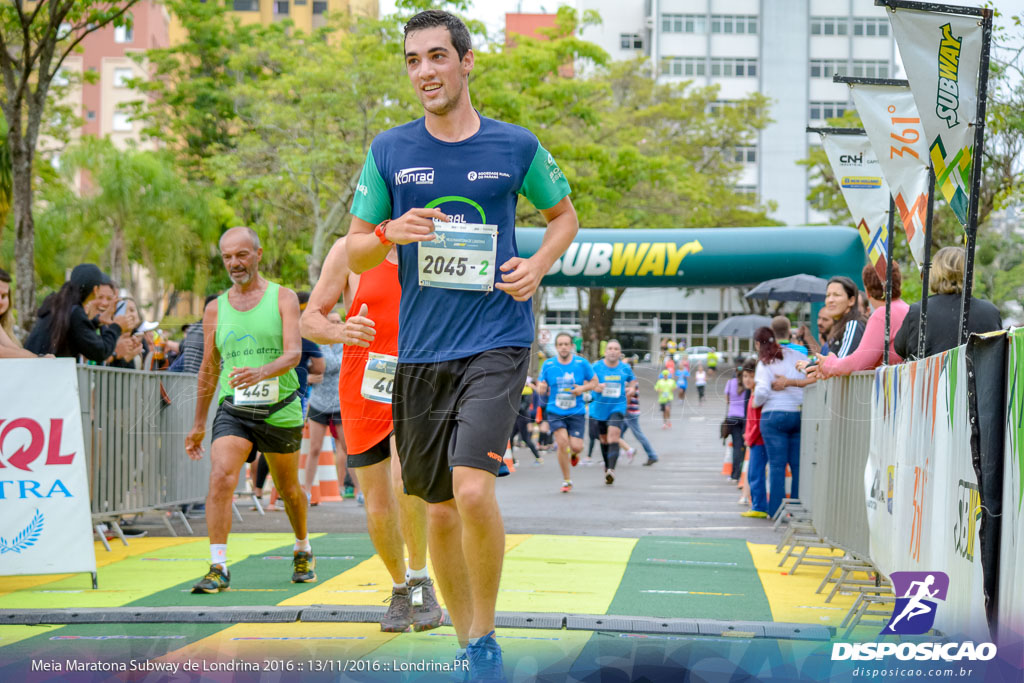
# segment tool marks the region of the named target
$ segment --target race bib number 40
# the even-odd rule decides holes
[[[497,235],[497,226],[491,225],[451,223],[434,220],[436,239],[418,244],[418,265],[419,285],[424,286],[473,291],[489,292],[493,290]]]
[[[368,356],[361,387],[361,395],[368,400],[390,404],[392,403],[392,396],[397,365],[397,357],[385,354],[374,353],[370,352]]]
[[[235,389],[233,404],[238,406],[270,405],[279,402],[279,385],[278,378],[274,377],[260,382],[249,387]]]

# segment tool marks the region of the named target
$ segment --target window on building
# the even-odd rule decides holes
[[[853,31],[853,35],[873,37],[878,36],[884,37],[889,35],[889,23],[887,18],[865,17],[856,17],[852,19]]]
[[[90,121],[95,120],[95,111],[89,110],[86,113],[86,119]]]
[[[811,17],[811,34],[828,36],[833,35],[847,35],[849,30],[849,22],[847,17]]]
[[[711,75],[722,77],[755,77],[757,74],[757,59],[753,58],[711,58]]]
[[[129,113],[124,111],[116,111],[113,113],[112,124],[112,130],[124,132],[131,131],[133,128]]]
[[[703,34],[707,33],[707,18],[705,15],[687,14],[663,14],[661,22],[662,32],[667,33],[676,33]]]
[[[315,0],[312,4],[312,15],[324,15],[327,10],[327,1],[322,1]]]
[[[757,163],[757,146],[737,146],[733,151],[734,163],[740,163],[753,164]]]
[[[690,77],[701,76],[706,76],[706,61],[704,57],[669,57],[662,61],[662,75]]]
[[[259,0],[233,0],[232,5],[232,9],[235,11],[259,11]]]
[[[877,78],[888,78],[890,74],[890,68],[887,60],[854,60],[852,71],[854,77]]]
[[[737,34],[757,34],[758,30],[758,17],[753,15],[713,15],[711,18],[711,33]]]
[[[289,4],[288,0],[275,0],[274,5],[274,15],[289,15]]]
[[[127,87],[126,81],[133,77],[133,70],[128,67],[119,67],[114,69],[113,74],[113,86],[119,88]]]
[[[114,39],[116,43],[129,43],[133,42],[133,28],[130,26],[116,26],[114,29]]]
[[[848,102],[812,101],[809,107],[809,119],[812,121],[824,121],[831,118],[838,118],[843,116],[849,106]]]
[[[831,79],[836,74],[843,76],[849,75],[847,61],[834,59],[812,59],[810,62],[810,77]]]
[[[626,50],[636,50],[643,49],[643,42],[641,37],[639,34],[631,33],[622,33],[620,36],[620,48]]]
[[[734,192],[747,198],[754,199],[757,195],[757,188],[755,185],[739,184],[734,186]]]

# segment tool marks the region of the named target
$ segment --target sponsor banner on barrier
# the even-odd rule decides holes
[[[885,282],[887,251],[888,227],[889,188],[882,176],[882,170],[867,135],[841,135],[821,134],[823,147],[847,205],[851,213],[869,258],[880,278]]]
[[[935,615],[935,628],[952,637],[962,636],[988,640],[988,629],[985,616],[982,565],[978,548],[979,521],[981,514],[978,484],[972,464],[967,400],[966,347],[961,346],[919,361],[877,369],[874,384],[870,449],[865,474],[865,492],[870,532],[870,553],[880,570],[891,577],[894,572],[942,573],[950,577],[944,605]]]
[[[1021,642],[1024,638],[1024,584],[1019,577],[1024,568],[1024,537],[1018,533],[1024,526],[1024,380],[1024,328],[1015,328],[1009,334],[1008,382],[1006,395],[1005,450],[1003,493],[999,601],[1000,642]]]
[[[853,84],[851,88],[855,104],[884,176],[891,189],[893,199],[905,230],[912,257],[919,268],[923,265],[929,178],[929,150],[910,87]]]
[[[3,376],[0,380],[0,497],[4,517],[0,522],[0,575],[96,572],[92,535],[88,486],[76,369],[74,359],[8,359],[3,362]]]
[[[967,225],[977,99],[977,90],[982,44],[982,28],[980,18],[899,8],[888,12],[889,17],[927,139],[938,187],[961,223]]]

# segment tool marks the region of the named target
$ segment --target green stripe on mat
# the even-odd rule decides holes
[[[691,539],[675,537],[646,537],[638,540],[630,558],[623,579],[606,613],[610,614],[675,618],[700,618],[728,620],[772,621],[770,607],[745,541],[741,539]]]
[[[311,589],[317,584],[291,584],[293,546],[294,538],[288,534],[248,534],[232,536],[228,546],[228,563],[231,579],[231,590],[214,595],[191,595],[191,587],[208,570],[209,560],[204,551],[201,562],[146,562],[153,565],[183,565],[187,575],[176,570],[177,581],[168,587],[135,600],[131,605],[155,607],[172,606],[199,607],[265,605],[274,605]],[[323,536],[311,535],[311,543],[317,560],[316,571],[321,581],[347,570],[375,553],[367,534],[332,534]]]

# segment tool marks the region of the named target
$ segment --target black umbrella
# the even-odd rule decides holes
[[[818,277],[805,274],[799,274],[792,276],[765,281],[761,283],[745,294],[747,299],[763,299],[779,301],[818,302],[824,302],[827,285],[827,280]]]
[[[708,336],[717,337],[730,337],[751,338],[758,328],[770,326],[771,317],[756,315],[740,315],[727,318],[721,321],[708,332]]]

